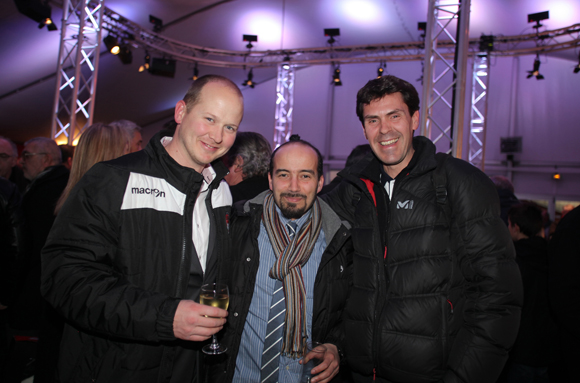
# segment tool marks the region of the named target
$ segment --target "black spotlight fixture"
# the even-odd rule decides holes
[[[328,29],[324,29],[324,36],[326,36],[330,38],[327,40],[328,44],[332,45],[337,41],[333,38],[340,35],[340,29],[338,28],[330,28]]]
[[[580,72],[580,53],[579,51],[578,63],[574,68],[573,73],[577,73]]]
[[[333,77],[333,84],[336,86],[342,86],[342,83],[340,77],[340,72],[341,74],[340,67],[338,66],[336,66],[334,70]]]
[[[417,29],[422,32],[420,36],[423,40],[425,38],[426,34],[427,26],[427,22],[418,22],[418,26]]]
[[[153,58],[150,65],[149,72],[154,75],[163,76],[167,77],[174,78],[175,73],[176,69],[176,60],[165,58]]]
[[[258,40],[258,36],[256,35],[248,35],[244,34],[243,37],[243,41],[248,43],[245,47],[249,49],[253,48],[252,42],[257,42]]]
[[[534,62],[533,69],[532,71],[528,71],[528,75],[527,77],[528,79],[534,76],[535,76],[537,80],[541,80],[544,79],[544,76],[539,73],[540,64],[541,64],[539,56],[539,54],[538,54],[535,59]]]
[[[195,81],[199,78],[199,76],[198,63],[196,62],[194,67],[193,69],[193,73],[192,80]]]
[[[494,50],[494,44],[495,36],[491,35],[484,35],[482,34],[480,38],[479,45],[479,51],[482,52],[490,52]]]
[[[283,60],[283,62],[282,67],[286,70],[288,70],[290,67],[290,57],[287,55],[286,55]]]
[[[539,28],[543,26],[540,22],[540,21],[544,20],[549,19],[549,11],[543,11],[545,12],[541,12],[532,14],[528,14],[528,23],[535,22],[537,23],[532,27],[536,29],[536,33],[539,29]]]
[[[126,44],[119,46],[119,51],[117,55],[123,64],[127,65],[132,63],[133,55],[132,57],[132,52],[127,44]]]
[[[150,65],[150,59],[151,59],[149,54],[146,50],[146,53],[144,59],[144,63],[139,68],[139,72],[144,72],[144,71],[149,69]]]
[[[109,35],[104,38],[103,41],[106,47],[109,52],[115,55],[119,54],[120,50],[120,47],[117,38],[114,36],[109,34]]]
[[[386,61],[381,61],[381,62],[377,70],[377,79],[382,77],[386,68],[387,64]]]
[[[46,1],[36,0],[15,0],[15,4],[19,12],[24,15],[28,17],[38,23],[38,28],[43,28],[46,24],[48,31],[54,31],[58,29],[54,23],[51,17],[51,8]]]
[[[163,23],[162,19],[156,17],[152,15],[149,15],[149,20],[152,25],[153,23],[153,31],[157,33],[162,31],[163,27]]]
[[[253,81],[253,67],[248,73],[247,79],[241,84],[244,86],[250,86],[248,87],[253,88],[255,87],[255,83]]]

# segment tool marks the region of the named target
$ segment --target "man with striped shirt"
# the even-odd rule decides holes
[[[337,375],[342,358],[341,346],[344,336],[341,325],[341,316],[351,284],[352,245],[348,228],[326,204],[316,197],[323,185],[322,158],[317,148],[293,135],[290,141],[280,146],[272,155],[269,172],[269,190],[246,202],[237,204],[230,228],[234,251],[224,263],[230,289],[230,312],[223,342],[229,348],[226,361],[215,370],[214,379],[221,382],[296,382],[303,376],[303,364],[313,357],[306,352],[308,342],[317,342],[323,344],[317,347],[322,353],[320,364],[311,370],[312,382],[329,382]]]

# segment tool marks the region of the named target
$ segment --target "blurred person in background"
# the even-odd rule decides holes
[[[131,138],[129,132],[125,129],[121,127],[113,125],[106,125],[102,123],[96,123],[87,128],[80,137],[78,145],[76,149],[76,154],[73,159],[69,181],[58,201],[55,210],[57,214],[73,188],[87,171],[96,163],[117,158],[130,152],[130,142]]]
[[[135,123],[131,121],[127,120],[118,120],[110,123],[109,125],[115,127],[120,127],[127,130],[130,135],[130,143],[129,154],[143,149],[143,141],[141,132],[142,128]]]
[[[223,158],[225,164],[228,168],[229,172],[224,178],[229,185],[234,203],[238,201],[251,199],[269,188],[268,179],[267,174],[272,151],[269,143],[261,134],[253,132],[241,132],[237,134],[234,144],[230,150]]]

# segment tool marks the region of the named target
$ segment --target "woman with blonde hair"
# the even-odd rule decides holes
[[[118,126],[112,126],[101,123],[95,123],[87,128],[82,134],[77,145],[73,159],[68,183],[56,205],[55,214],[59,212],[70,193],[73,188],[87,171],[96,163],[113,159],[129,153],[130,136],[127,130]]]

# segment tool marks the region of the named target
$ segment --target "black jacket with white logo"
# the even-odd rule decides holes
[[[411,164],[396,177],[391,200],[380,182],[380,161],[372,154],[339,174],[344,179],[338,187],[323,197],[340,216],[350,222],[355,253],[353,259],[353,288],[344,316],[347,361],[353,370],[372,379],[372,374],[392,382],[495,382],[507,358],[509,349],[517,336],[522,300],[522,283],[515,260],[512,242],[505,224],[501,221],[497,192],[487,176],[466,162],[450,157],[441,166],[447,183],[442,186],[448,209],[438,201],[434,178],[438,162],[435,155],[435,146],[425,137],[415,137],[413,141],[415,152]]]
[[[194,206],[203,178],[201,174],[174,161],[160,143],[161,138],[170,134],[162,132],[155,136],[144,150],[110,161],[97,164],[89,170],[74,189],[58,216],[42,254],[42,294],[67,319],[59,363],[60,382],[166,382],[172,374],[173,362],[179,342],[174,336],[173,321],[178,303],[183,298],[197,300],[201,284],[215,281],[219,259],[230,249],[227,235],[231,196],[223,177],[228,171],[219,159],[212,164],[216,174],[206,199],[211,225],[207,267],[204,275],[192,239],[192,218]]]

